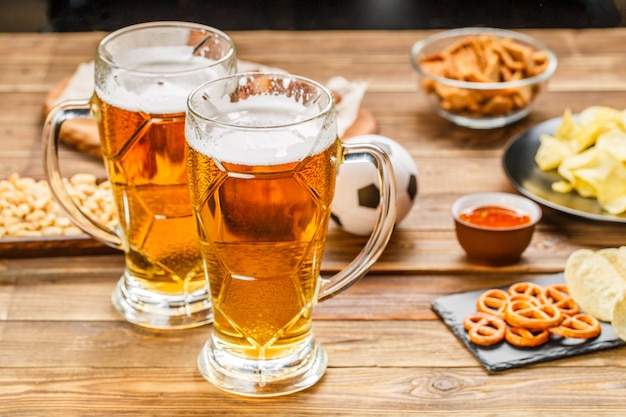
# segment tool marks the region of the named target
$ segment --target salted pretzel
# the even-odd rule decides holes
[[[566,285],[562,284],[554,284],[543,288],[538,298],[544,304],[553,304],[557,306],[565,316],[572,316],[579,313],[579,307],[570,294]]]
[[[539,297],[542,291],[542,287],[540,285],[530,282],[519,282],[511,285],[508,289],[508,294],[511,295],[523,294],[528,295],[535,297]]]
[[[509,298],[506,292],[500,289],[490,289],[480,294],[480,295],[477,301],[477,310],[480,312],[488,313],[501,318],[504,318],[504,311]]]
[[[505,339],[506,324],[503,319],[500,318],[487,313],[478,312],[466,317],[463,323],[464,327],[468,332],[469,338],[473,343],[484,346],[489,346],[500,342]]]
[[[541,330],[556,326],[563,320],[563,316],[558,308],[552,304],[537,304],[527,301],[518,300],[508,303],[505,312],[505,321],[512,327],[519,327],[531,330]]]
[[[550,337],[550,332],[546,329],[534,331],[525,328],[511,327],[506,329],[505,336],[506,341],[515,346],[522,347],[534,347],[539,346],[547,342]]]
[[[599,321],[594,317],[588,314],[580,313],[575,315],[565,318],[559,326],[551,328],[550,331],[553,334],[564,337],[588,339],[593,338],[599,335],[601,331],[601,327]]]

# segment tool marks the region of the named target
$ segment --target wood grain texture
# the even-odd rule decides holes
[[[561,115],[566,106],[575,111],[597,104],[626,107],[626,29],[568,30],[525,30],[541,39],[557,52],[560,67],[530,117],[501,129],[477,131],[455,126],[434,115],[420,92],[408,60],[411,44],[434,31],[232,32],[241,59],[279,67],[323,82],[336,75],[369,82],[363,105],[377,120],[379,132],[400,142],[414,158],[419,170],[419,196],[409,215],[396,229],[382,257],[365,277],[340,295],[315,307],[314,332],[329,354],[329,368],[322,381],[306,391],[280,398],[249,400],[220,392],[201,378],[194,362],[211,326],[185,331],[157,332],[139,328],[122,321],[110,303],[110,295],[125,265],[122,255],[115,253],[23,258],[14,252],[5,252],[0,259],[0,416],[218,416],[222,415],[323,416],[486,416],[623,416],[626,412],[626,346],[498,373],[487,373],[429,307],[439,296],[505,285],[562,270],[566,259],[575,249],[612,247],[626,244],[624,225],[588,221],[547,209],[530,245],[519,264],[496,268],[470,264],[457,242],[448,208],[459,195],[476,191],[514,191],[501,168],[502,148],[513,136],[542,121]],[[44,98],[55,85],[73,73],[77,65],[93,58],[96,45],[106,34],[94,33],[0,34],[0,178],[15,172],[32,177],[43,177],[41,141]],[[334,227],[330,231],[322,271],[328,276],[348,264],[365,242]],[[61,152],[64,173],[91,172],[101,177],[105,172],[99,160],[66,147]],[[52,245],[51,252],[77,249]]]
[[[418,415],[449,416],[487,415],[620,416],[626,411],[623,401],[623,378],[602,368],[587,369],[591,375],[583,375],[578,367],[562,368],[544,367],[494,376],[475,368],[459,368],[449,369],[431,366],[423,368],[330,368],[320,382],[309,390],[286,397],[259,399],[240,398],[218,392],[202,378],[194,367],[180,368],[115,369],[51,367],[43,369],[9,370],[0,376],[0,413],[11,416],[34,415],[58,416],[77,415],[104,416],[109,415],[164,416],[179,415],[188,416],[257,415],[290,416],[298,415],[341,416],[375,415],[379,416]],[[25,385],[38,385],[37,390],[27,390],[25,386],[13,386],[11,380],[22,379]],[[589,394],[603,391],[601,396]],[[555,375],[545,379],[546,374]]]

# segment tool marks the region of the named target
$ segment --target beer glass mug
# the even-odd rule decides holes
[[[208,285],[202,268],[196,227],[191,210],[186,172],[184,128],[187,97],[192,90],[203,82],[234,73],[236,69],[236,55],[233,41],[223,32],[207,26],[182,22],[152,22],[123,28],[105,37],[98,47],[95,65],[95,91],[90,100],[62,103],[51,112],[44,127],[45,169],[54,196],[75,224],[96,239],[125,252],[125,270],[112,296],[113,304],[128,321],[145,327],[169,329],[198,326],[213,321]],[[66,118],[89,117],[91,113],[97,119],[104,162],[111,183],[119,219],[119,227],[114,232],[94,222],[75,205],[64,186],[59,167],[59,126]]]
[[[246,396],[274,396],[302,390],[314,384],[326,371],[327,355],[315,340],[311,327],[313,305],[336,294],[365,274],[382,252],[391,236],[395,218],[395,182],[389,156],[373,144],[342,144],[337,136],[336,117],[331,93],[320,84],[294,75],[259,73],[238,74],[207,83],[194,90],[189,98],[186,125],[188,171],[192,205],[197,221],[204,266],[210,283],[214,313],[213,332],[199,355],[198,366],[204,377],[222,390]],[[325,243],[338,166],[352,153],[367,153],[375,160],[381,179],[381,197],[379,222],[363,250],[344,270],[327,280],[320,279],[320,266]]]

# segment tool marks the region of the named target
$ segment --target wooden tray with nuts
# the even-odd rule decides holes
[[[14,172],[8,178],[0,180],[0,258],[16,258],[118,253],[118,251],[95,240],[77,228],[63,212],[54,199],[46,180],[23,177]],[[77,174],[66,180],[69,193],[83,211],[104,225],[111,227],[116,221],[112,195],[109,182],[98,180],[95,176],[88,174]]]

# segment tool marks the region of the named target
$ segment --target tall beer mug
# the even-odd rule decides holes
[[[212,333],[198,357],[199,369],[206,379],[225,391],[248,396],[274,396],[298,391],[313,385],[326,371],[327,355],[315,340],[311,327],[312,309],[315,304],[340,292],[366,273],[383,251],[391,235],[395,218],[395,181],[389,157],[375,145],[342,144],[337,136],[336,118],[332,96],[326,88],[316,82],[292,75],[261,73],[231,75],[201,86],[189,96],[186,129],[188,170],[192,204],[199,230],[203,262],[210,284],[215,317]],[[350,153],[368,153],[376,163],[381,179],[381,197],[379,221],[365,248],[344,270],[327,280],[320,279],[320,268],[326,237],[338,166]]]
[[[64,103],[54,109],[48,117],[44,128],[45,168],[53,194],[74,223],[84,231],[106,244],[124,251],[126,268],[112,296],[113,305],[130,322],[146,327],[167,329],[192,327],[211,322],[213,317],[208,286],[202,267],[196,227],[191,210],[186,172],[184,128],[187,96],[198,84],[236,72],[236,58],[234,43],[225,33],[207,26],[182,22],[154,22],[131,26],[112,33],[103,39],[98,48],[95,64],[95,92],[90,100]],[[111,182],[119,219],[119,227],[114,232],[96,223],[75,205],[63,184],[58,155],[60,125],[64,120],[76,117],[89,117],[92,113],[97,120],[104,162]]]

